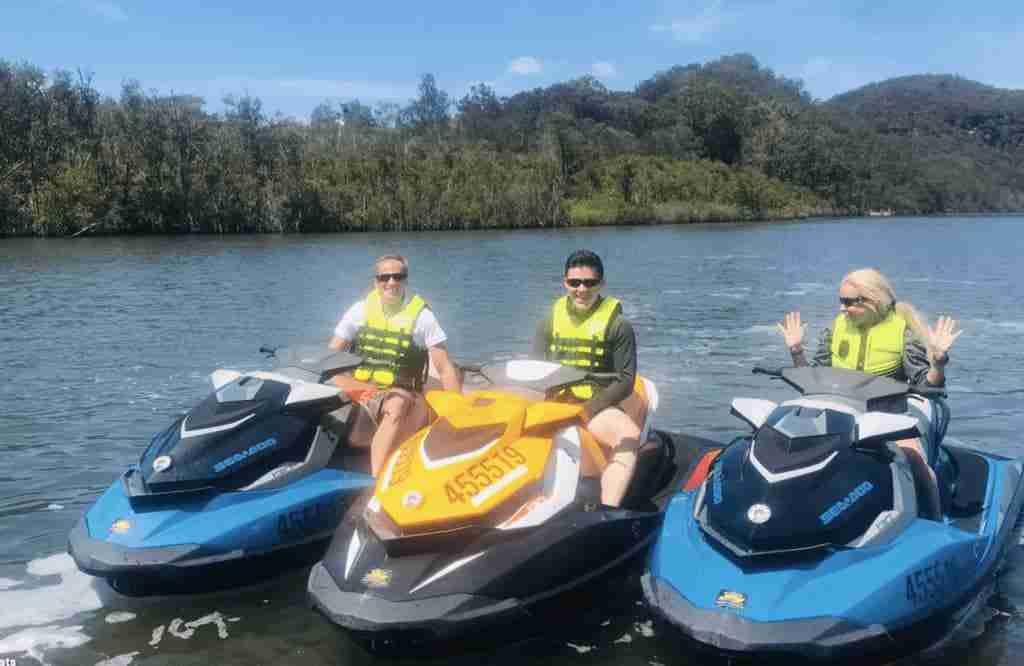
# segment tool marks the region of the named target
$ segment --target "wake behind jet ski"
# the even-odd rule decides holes
[[[941,444],[949,414],[940,398],[920,402],[938,408],[928,429],[904,413],[915,389],[892,379],[825,367],[801,367],[772,372],[804,395],[777,405],[767,400],[735,399],[732,411],[755,429],[752,435],[737,439],[717,458],[705,483],[672,499],[642,582],[646,599],[656,613],[702,645],[733,655],[778,655],[831,659],[877,654],[894,656],[929,648],[951,634],[985,604],[998,567],[1008,548],[1017,542],[1022,501],[1022,462],[964,447]],[[915,482],[897,440],[922,435],[934,453],[932,464],[939,481],[943,516],[938,521],[920,517]]]
[[[247,583],[316,561],[353,497],[373,484],[366,454],[345,446],[351,402],[338,388],[321,382],[358,365],[360,357],[319,347],[301,347],[276,351],[277,366],[272,372],[216,370],[211,376],[215,392],[155,437],[135,464],[96,501],[70,533],[68,549],[81,571],[107,579],[117,591],[134,595],[202,591]]]
[[[682,484],[695,457],[712,442],[668,434],[651,428],[659,397],[653,384],[642,379],[648,412],[636,472],[621,509],[600,505],[600,479],[583,475],[590,464],[599,469],[605,454],[579,422],[580,405],[550,401],[551,396],[591,376],[576,368],[538,361],[512,361],[485,366],[479,371],[490,387],[461,394],[433,390],[426,396],[439,419],[395,450],[375,488],[354,504],[339,527],[325,557],[311,570],[308,589],[312,605],[374,650],[403,651],[440,640],[461,638],[498,622],[527,620],[542,603],[579,586],[644,552],[660,524],[664,503]]]

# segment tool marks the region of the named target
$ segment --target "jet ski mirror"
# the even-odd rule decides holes
[[[767,400],[744,398],[737,398],[732,401],[731,406],[730,413],[749,424],[755,431],[761,427],[773,410],[777,407],[777,403]]]
[[[905,415],[874,412],[861,414],[858,418],[858,437],[857,444],[861,446],[868,444],[877,444],[920,436],[917,419]]]

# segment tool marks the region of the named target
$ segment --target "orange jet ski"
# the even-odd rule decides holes
[[[659,398],[654,384],[638,377],[637,388],[646,402],[646,415],[636,471],[621,509],[600,503],[600,476],[607,454],[580,422],[581,405],[556,401],[568,387],[594,377],[578,369],[547,362],[519,360],[492,364],[476,369],[485,387],[465,393],[430,391],[426,396],[438,419],[395,449],[373,491],[357,499],[338,528],[323,560],[312,568],[307,588],[312,605],[371,649],[391,651],[418,648],[431,641],[487,636],[477,630],[500,622],[530,620],[539,604],[571,590],[645,552],[659,528],[667,501],[708,465],[700,463],[720,446],[707,440],[662,432],[652,427]]]

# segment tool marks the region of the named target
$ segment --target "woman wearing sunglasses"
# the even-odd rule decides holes
[[[839,292],[840,311],[830,326],[822,331],[811,364],[844,368],[885,376],[917,385],[922,384],[938,387],[945,385],[945,367],[949,361],[949,350],[962,331],[957,329],[957,322],[949,317],[940,317],[934,328],[929,328],[915,308],[907,302],[898,301],[890,282],[878,270],[867,268],[851,272],[841,280]],[[930,516],[937,517],[940,513],[939,493],[935,476],[920,440],[916,438],[898,442],[906,453],[916,477],[927,490]],[[796,367],[808,365],[803,345],[805,327],[797,310],[788,314],[778,326]],[[926,412],[911,406],[918,418],[927,418]]]
[[[364,300],[358,301],[347,310],[337,325],[329,345],[332,350],[351,350],[364,358],[352,376],[338,376],[333,381],[362,406],[356,415],[350,440],[354,446],[370,446],[372,475],[377,476],[394,446],[427,425],[430,413],[421,392],[432,362],[445,389],[461,392],[461,380],[451,361],[445,344],[447,336],[423,298],[418,295],[407,297],[405,286],[409,273],[407,260],[400,255],[385,255],[375,261],[374,287]]]
[[[570,399],[583,402],[583,419],[588,431],[604,446],[612,450],[612,454],[601,476],[601,498],[603,505],[620,506],[635,471],[644,407],[640,398],[634,394],[637,369],[636,343],[633,328],[623,315],[620,301],[600,294],[603,285],[603,263],[598,255],[588,250],[577,250],[566,259],[563,284],[566,293],[555,302],[548,316],[538,325],[533,346],[532,357],[579,367],[595,373],[614,374],[614,378],[606,382],[572,386]]]

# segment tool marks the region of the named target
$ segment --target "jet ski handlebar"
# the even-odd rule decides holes
[[[771,368],[766,368],[762,366],[754,366],[752,369],[752,374],[762,374],[770,376],[776,378],[782,378],[783,374],[783,368],[777,368],[775,369]]]

